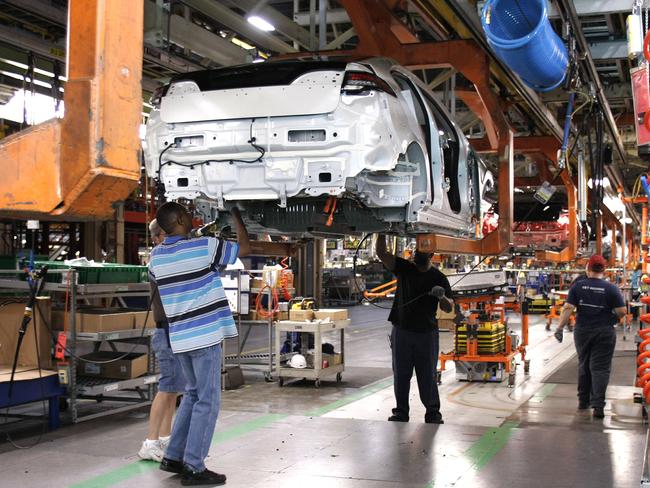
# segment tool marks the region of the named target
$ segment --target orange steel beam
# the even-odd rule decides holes
[[[622,197],[622,201],[625,203],[642,204],[647,204],[648,202],[648,197],[646,196],[638,196],[636,197]]]
[[[602,216],[599,212],[596,218],[596,254],[602,255],[602,238],[603,220]]]
[[[514,188],[531,187],[537,187],[541,185],[542,181],[539,176],[532,177],[514,177]]]
[[[44,217],[61,216],[82,218],[109,218],[114,213],[113,204],[124,199],[137,187],[140,171],[138,128],[141,122],[141,87],[143,26],[143,3],[125,0],[70,0],[68,16],[68,69],[65,93],[65,118],[49,121],[0,140],[0,157],[6,177],[0,180],[0,213],[6,216],[27,217]]]

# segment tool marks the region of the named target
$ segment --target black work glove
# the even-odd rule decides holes
[[[563,339],[563,329],[559,328],[554,332],[554,336],[559,343],[562,343]]]
[[[431,295],[439,299],[445,296],[445,290],[443,287],[439,286],[435,286],[430,290],[430,295]]]

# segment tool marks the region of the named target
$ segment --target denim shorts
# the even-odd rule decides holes
[[[177,357],[173,353],[168,343],[165,330],[161,328],[157,328],[152,339],[152,348],[156,356],[160,373],[158,388],[161,392],[181,393],[185,391],[186,384],[181,365]]]

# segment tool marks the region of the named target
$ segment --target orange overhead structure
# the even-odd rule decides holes
[[[356,0],[338,0],[347,12],[354,27],[359,40],[356,49],[347,51],[322,51],[309,54],[327,57],[343,57],[347,59],[362,59],[375,56],[383,56],[391,58],[401,65],[411,68],[427,68],[446,67],[453,68],[474,84],[475,90],[465,90],[459,95],[469,102],[470,107],[483,122],[486,130],[486,145],[491,152],[499,152],[499,225],[497,230],[480,240],[462,239],[436,235],[420,235],[417,240],[417,246],[424,251],[443,253],[486,255],[496,255],[508,248],[512,235],[513,168],[514,164],[513,134],[504,114],[504,108],[499,97],[491,90],[489,57],[474,40],[456,40],[437,42],[419,42],[405,31],[405,27],[391,11],[400,1]],[[305,53],[291,53],[278,58],[305,58]]]
[[[567,170],[568,169],[561,170],[560,177],[564,184],[567,194],[568,212],[569,222],[568,229],[569,233],[568,238],[569,245],[559,252],[551,251],[537,251],[536,258],[539,260],[549,261],[559,263],[566,263],[574,260],[577,254],[579,237],[578,233],[577,212],[577,190]]]
[[[143,29],[143,3],[126,0],[70,0],[68,4],[68,71],[64,97],[65,118],[55,119],[19,132],[0,141],[0,157],[5,177],[0,180],[0,214],[7,216],[43,218],[57,216],[80,218],[109,218],[114,213],[113,204],[125,199],[137,186],[140,176],[140,144],[138,129],[141,122],[142,99],[141,88]]]
[[[338,51],[320,52],[319,55],[344,56],[355,59],[377,56],[386,56],[394,59],[401,65],[412,68],[452,67],[475,85],[475,90],[465,90],[460,94],[482,120],[486,128],[487,142],[490,149],[499,153],[499,228],[481,240],[461,239],[436,235],[422,235],[418,237],[417,246],[424,251],[443,253],[490,255],[500,253],[508,247],[512,236],[513,148],[513,134],[505,117],[503,107],[499,98],[490,88],[489,59],[476,42],[468,40],[458,40],[439,42],[417,42],[406,34],[386,3],[373,0],[340,0],[353,24],[359,40],[356,50],[344,52]]]

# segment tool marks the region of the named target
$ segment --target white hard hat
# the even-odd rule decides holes
[[[303,355],[299,354],[294,354],[289,361],[289,365],[293,368],[299,369],[303,369],[307,367],[307,363],[306,359]]]

